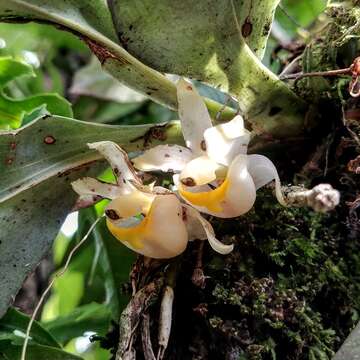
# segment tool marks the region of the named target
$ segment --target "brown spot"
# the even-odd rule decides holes
[[[116,211],[112,209],[109,209],[105,210],[105,215],[112,220],[116,220],[120,219],[120,217],[116,212]]]
[[[150,130],[152,130],[151,135],[155,140],[159,140],[163,141],[167,139],[164,127],[160,127],[160,126],[158,127],[154,127]]]
[[[108,58],[113,59],[119,62],[120,65],[130,65],[130,62],[126,59],[120,56],[117,56],[103,46],[92,40],[86,37],[83,37],[83,39],[89,47],[92,52],[96,55],[101,63],[102,65]]]
[[[6,165],[11,165],[13,162],[14,160],[15,159],[10,157],[6,159],[5,162]]]
[[[247,18],[245,22],[242,26],[241,30],[242,32],[242,36],[245,38],[249,36],[252,32],[253,26],[251,22],[250,23],[249,18]]]
[[[17,145],[16,142],[11,142],[10,144],[10,148],[11,150],[15,150]]]
[[[187,85],[186,88],[187,90],[192,91],[193,89],[194,88],[190,85]]]
[[[51,145],[55,143],[56,141],[56,139],[51,135],[47,135],[46,137],[45,135],[44,142],[46,144]]]
[[[187,220],[187,213],[185,208],[183,208],[182,211],[182,219],[185,223]]]
[[[181,183],[186,186],[191,187],[196,186],[196,183],[194,179],[190,177],[186,177],[188,178],[181,179]]]
[[[116,166],[113,170],[115,175],[118,176],[119,174],[119,170]]]
[[[166,153],[164,156],[166,158],[170,158],[170,155]]]
[[[167,135],[166,133],[168,128],[173,125],[166,124],[164,125],[159,125],[151,127],[144,135],[137,137],[129,141],[132,143],[138,141],[142,139],[144,140],[144,145],[142,146],[147,147],[151,143],[152,139],[163,141],[167,140]]]
[[[205,140],[202,140],[200,144],[200,148],[204,151],[206,151],[206,144]]]

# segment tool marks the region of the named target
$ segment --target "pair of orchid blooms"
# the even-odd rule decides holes
[[[267,157],[260,155],[247,155],[247,147],[250,140],[250,133],[245,129],[242,117],[238,115],[228,122],[213,127],[209,113],[203,100],[191,83],[181,78],[177,84],[177,93],[179,114],[186,147],[175,145],[159,145],[146,151],[134,159],[132,165],[124,151],[115,142],[105,141],[88,144],[90,148],[99,151],[109,162],[117,179],[117,184],[104,183],[92,178],[85,177],[72,183],[73,189],[84,199],[94,195],[112,200],[107,206],[105,212],[108,229],[119,240],[132,250],[148,257],[160,259],[175,257],[184,251],[188,242],[196,239],[203,240],[207,239],[212,248],[219,253],[226,254],[232,251],[234,245],[226,245],[216,239],[212,226],[200,213],[204,213],[221,218],[231,218],[239,216],[249,211],[255,202],[256,190],[275,179],[276,198],[284,205],[278,174],[274,165]],[[174,192],[159,186],[144,186],[133,168],[143,171],[158,171],[174,173]]]

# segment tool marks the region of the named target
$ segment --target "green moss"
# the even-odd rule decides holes
[[[229,343],[233,353],[235,347],[238,355],[243,359],[330,359],[357,319],[360,308],[360,285],[356,280],[360,275],[360,244],[348,237],[346,228],[337,212],[329,215],[318,214],[306,209],[285,209],[275,203],[272,195],[265,191],[260,193],[254,210],[246,216],[234,221],[213,220],[216,231],[222,238],[236,240],[235,251],[229,256],[212,258],[204,271],[211,278],[203,295],[208,306],[208,320],[209,326],[222,343]]]
[[[304,73],[322,71],[332,70],[349,67],[353,61],[358,55],[360,47],[360,43],[359,38],[354,34],[359,34],[360,30],[360,5],[358,4],[344,1],[337,6],[329,7],[327,11],[328,18],[322,25],[322,30],[307,45],[302,57],[302,69]],[[295,91],[310,103],[328,102],[331,100],[341,100],[349,96],[347,89],[350,76],[338,76],[336,77],[310,77],[300,80],[295,83]]]

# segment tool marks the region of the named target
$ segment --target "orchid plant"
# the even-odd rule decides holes
[[[281,185],[276,168],[270,159],[262,155],[247,155],[247,150],[250,139],[250,132],[244,128],[244,119],[239,115],[235,116],[232,121],[212,127],[212,122],[204,101],[192,84],[181,78],[177,84],[177,92],[180,120],[183,134],[187,147],[159,145],[147,151],[142,155],[134,159],[134,164],[137,169],[145,171],[159,170],[169,172],[175,172],[174,182],[182,199],[201,212],[223,218],[231,218],[239,216],[249,211],[255,202],[256,190],[275,179],[276,196],[279,202],[285,205],[281,190]]]
[[[209,222],[201,216],[199,212],[185,204],[181,203],[175,193],[165,188],[151,185],[145,186],[137,175],[127,155],[116,143],[107,141],[88,144],[90,148],[98,151],[108,160],[116,179],[116,184],[102,182],[96,179],[87,177],[79,179],[72,183],[73,188],[80,196],[80,201],[87,202],[89,198],[102,199],[111,199],[105,210],[106,221],[109,231],[120,241],[128,247],[138,253],[153,258],[170,258],[181,254],[186,248],[188,241],[196,239],[207,239],[214,250],[222,254],[230,253],[233,249],[233,245],[225,245],[216,239],[213,228]]]
[[[115,143],[106,141],[88,144],[90,148],[98,151],[108,160],[117,179],[117,184],[105,183],[95,179],[86,177],[73,182],[73,188],[84,202],[90,197],[111,199],[105,210],[107,227],[114,236],[128,247],[140,254],[153,258],[170,258],[181,254],[186,248],[188,241],[196,239],[207,239],[214,250],[224,255],[232,251],[234,245],[225,245],[216,239],[212,226],[200,213],[208,214],[222,218],[232,218],[244,214],[252,208],[256,197],[256,190],[275,179],[277,200],[285,205],[281,191],[278,173],[273,163],[263,155],[247,155],[247,149],[251,134],[245,129],[242,117],[238,115],[228,123],[212,126],[211,118],[201,97],[191,83],[181,79],[177,82],[177,92],[181,125],[187,147],[176,145],[160,145],[148,150],[133,160],[134,165],[138,170],[172,172],[175,186],[174,191],[154,185],[144,185],[138,176],[126,153]]]

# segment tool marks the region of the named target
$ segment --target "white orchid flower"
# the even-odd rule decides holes
[[[144,171],[151,171],[158,170],[179,173],[173,177],[181,197],[199,211],[222,218],[230,218],[239,216],[249,211],[255,202],[256,190],[275,179],[276,196],[279,202],[285,205],[281,190],[281,185],[277,171],[271,160],[262,155],[247,155],[247,149],[251,134],[244,127],[244,122],[241,116],[236,116],[230,121],[221,125],[213,126],[209,113],[203,100],[191,83],[181,79],[177,82],[177,91],[179,115],[183,134],[187,147],[162,145],[152,148],[133,160],[135,167]]]
[[[170,258],[181,254],[185,249],[189,240],[200,239],[208,239],[211,246],[217,251],[223,254],[229,253],[232,249],[232,245],[225,245],[216,239],[211,225],[195,210],[180,202],[174,193],[161,187],[144,186],[136,174],[125,152],[115,143],[108,141],[87,144],[90,148],[98,151],[109,161],[117,180],[116,184],[105,183],[95,179],[87,177],[79,179],[72,183],[73,188],[84,202],[91,197],[100,198],[106,198],[111,200],[105,211],[107,227],[114,236],[128,247],[138,253],[153,258]]]

